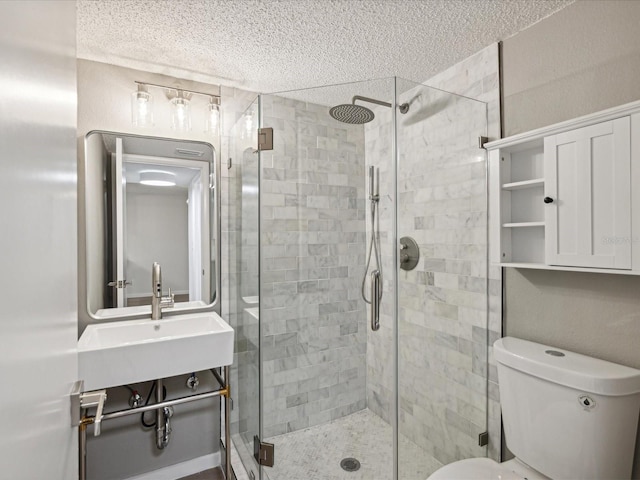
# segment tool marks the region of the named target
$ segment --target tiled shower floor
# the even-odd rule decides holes
[[[392,427],[369,410],[365,409],[329,423],[270,438],[266,441],[275,444],[275,467],[263,469],[270,480],[392,480],[393,457],[392,446]],[[404,480],[424,480],[442,464],[427,454],[411,441],[401,436],[399,446],[400,452],[400,477]],[[358,471],[348,472],[341,469],[340,462],[344,457],[354,457],[362,464]]]

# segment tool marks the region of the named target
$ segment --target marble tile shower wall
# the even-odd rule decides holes
[[[477,136],[486,134],[486,117],[483,105],[425,88],[418,88],[403,94],[404,99],[413,98],[411,110],[406,116],[399,115],[398,236],[412,236],[420,246],[422,260],[414,271],[399,273],[399,431],[424,449],[443,464],[463,458],[486,455],[484,448],[478,447],[478,435],[487,428],[487,376],[491,376],[487,366],[487,285],[491,294],[492,307],[499,295],[499,282],[487,279],[486,248],[486,205],[484,153],[477,147]],[[383,302],[381,331],[368,333],[367,362],[367,400],[369,408],[389,422],[392,410],[393,366],[392,306]],[[378,122],[365,125],[366,163],[381,166],[381,190],[393,187],[385,153],[391,146],[384,144],[391,121],[390,113],[381,110],[376,112]],[[392,271],[392,239],[384,233],[391,230],[391,208],[384,208],[384,194],[381,200],[381,237],[384,271]],[[466,79],[482,73],[487,59],[481,56],[476,60],[483,64],[474,71],[465,64]],[[497,68],[485,76],[497,77]],[[490,435],[499,440],[499,428]],[[499,332],[489,334],[492,342]],[[490,450],[490,455],[496,459],[496,451]]]
[[[489,140],[495,140],[501,138],[500,115],[499,63],[498,44],[493,44],[430,79],[427,83],[432,86],[487,103],[487,129]],[[498,462],[501,458],[501,413],[499,399],[499,390],[496,365],[493,353],[493,343],[502,336],[502,272],[500,267],[490,265],[488,269],[488,323],[486,332],[476,331],[477,337],[486,335],[489,347],[488,354],[488,410],[487,427],[489,434],[488,456]]]
[[[360,283],[364,266],[365,236],[364,211],[364,130],[362,126],[344,125],[329,117],[327,107],[274,96],[263,96],[264,125],[274,127],[274,151],[263,153],[263,181],[261,187],[261,205],[262,285],[260,303],[263,350],[263,367],[264,435],[268,437],[327,422],[365,408],[365,366],[366,336],[364,303],[360,297]]]

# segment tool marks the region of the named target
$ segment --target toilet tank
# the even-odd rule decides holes
[[[522,461],[547,476],[557,479],[627,479],[631,477],[640,408],[640,371],[635,369],[552,347],[505,336],[494,343],[494,354],[498,368],[501,404],[507,447]]]

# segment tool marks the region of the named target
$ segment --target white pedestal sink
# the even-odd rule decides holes
[[[157,320],[151,319],[109,322],[89,325],[83,333],[78,342],[79,365],[79,378],[84,381],[84,391],[100,389],[146,381],[230,365],[233,360],[234,330],[215,312],[203,313],[181,315]]]

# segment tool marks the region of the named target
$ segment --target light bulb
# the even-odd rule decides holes
[[[205,125],[205,132],[212,134],[217,134],[220,121],[220,113],[219,106],[214,103],[209,103],[206,110]]]
[[[131,96],[132,118],[132,125],[139,127],[149,127],[153,126],[153,97],[147,90],[147,86],[142,84],[138,84],[138,88],[136,92],[133,92]]]
[[[253,116],[251,112],[245,114],[244,119],[244,127],[242,130],[241,134],[241,138],[250,138],[252,134],[253,126]]]
[[[191,130],[191,122],[189,100],[180,94],[183,92],[179,92],[179,95],[171,100],[172,105],[171,120],[172,129],[180,131],[187,131]]]

